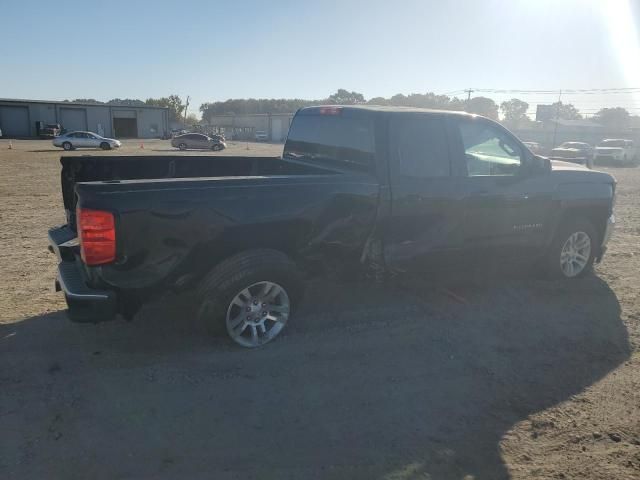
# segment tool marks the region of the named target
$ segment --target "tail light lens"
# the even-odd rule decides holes
[[[116,248],[115,225],[114,215],[110,212],[98,210],[79,208],[77,211],[77,222],[81,251],[81,256],[85,264],[91,266],[109,263],[114,261],[116,257]]]

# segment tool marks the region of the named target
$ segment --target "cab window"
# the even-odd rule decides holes
[[[394,117],[391,126],[391,151],[398,173],[402,176],[414,178],[422,178],[445,177],[450,175],[450,162],[446,129],[443,119],[437,116],[411,115],[403,115]]]

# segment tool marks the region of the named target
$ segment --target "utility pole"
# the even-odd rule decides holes
[[[185,109],[184,114],[184,123],[186,127],[187,118],[187,114],[190,98],[191,97],[187,96],[186,101]]]
[[[471,93],[475,90],[471,89],[466,89],[468,90],[463,90],[468,93],[468,97],[467,100],[468,102],[471,98]]]
[[[562,92],[560,89],[557,104],[555,123],[554,130],[552,146],[552,148],[556,148],[556,137],[558,125],[559,115],[561,103],[561,98]]]

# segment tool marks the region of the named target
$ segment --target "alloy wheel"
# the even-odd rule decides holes
[[[229,336],[237,343],[245,347],[256,347],[264,344],[275,338],[282,330],[286,324],[290,313],[290,302],[289,297],[284,288],[274,282],[262,281],[253,284],[237,293],[231,301],[228,307],[226,317],[226,326]]]
[[[591,239],[587,233],[580,231],[571,234],[565,242],[562,248],[560,258],[560,264],[563,274],[567,277],[571,278],[579,275],[584,271],[589,261],[591,253]]]

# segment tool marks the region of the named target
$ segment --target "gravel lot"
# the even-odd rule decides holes
[[[186,309],[170,299],[146,307],[131,324],[122,320],[96,325],[74,325],[65,318],[63,297],[52,290],[57,261],[46,249],[46,230],[64,221],[59,184],[59,151],[46,141],[0,142],[0,478],[112,479],[117,478],[430,479],[573,478],[640,479],[640,356],[637,349],[640,337],[640,168],[609,169],[619,180],[617,207],[618,227],[607,255],[594,276],[573,282],[553,282],[511,277],[442,284],[413,279],[386,286],[316,282],[282,338],[260,350],[248,351],[198,333]],[[176,152],[164,141],[126,142],[118,154],[167,154]],[[232,144],[224,154],[279,155],[281,145]]]

